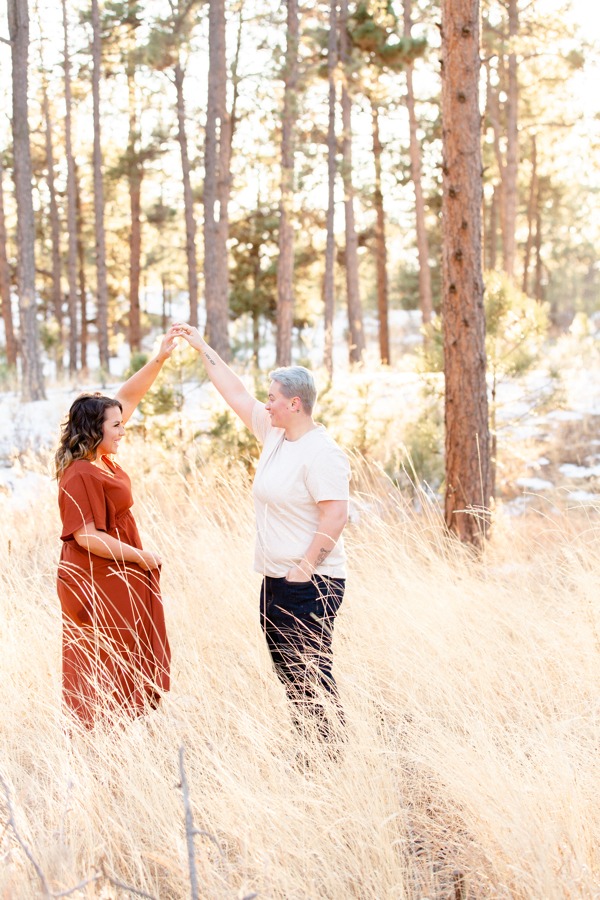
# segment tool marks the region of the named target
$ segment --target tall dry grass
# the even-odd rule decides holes
[[[212,835],[195,837],[201,898],[237,898],[255,891],[266,900],[433,898],[453,894],[452,871],[461,870],[470,897],[585,898],[599,894],[600,832],[598,793],[600,770],[600,624],[598,614],[599,526],[563,518],[497,525],[484,559],[478,561],[445,540],[434,516],[414,517],[374,474],[357,485],[362,515],[346,532],[351,576],[334,638],[335,669],[349,723],[345,754],[337,763],[315,752],[308,772],[293,765],[297,743],[282,690],[271,670],[257,616],[259,577],[251,571],[253,524],[248,486],[233,473],[178,472],[179,458],[132,441],[120,460],[133,475],[137,517],[146,545],[158,547],[164,554],[163,584],[173,655],[173,691],[156,715],[116,730],[67,739],[60,706],[60,617],[54,589],[59,523],[53,489],[41,494],[35,509],[0,516],[0,685],[0,772],[10,787],[16,824],[55,892],[68,888],[103,866],[113,876],[164,900],[189,897],[189,876],[177,752],[183,744],[196,827]],[[38,878],[9,827],[1,832],[0,896],[17,900],[41,896]],[[125,897],[128,893],[98,880],[74,896]],[[6,805],[0,795],[0,821],[6,822]]]

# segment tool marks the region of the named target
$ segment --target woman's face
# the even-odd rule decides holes
[[[106,408],[103,423],[103,438],[101,443],[97,449],[97,457],[113,454],[117,452],[120,441],[125,434],[125,429],[123,425],[121,409],[117,406]]]
[[[273,427],[285,428],[293,418],[296,410],[300,408],[300,403],[299,398],[286,398],[281,391],[281,387],[277,381],[272,381],[269,388],[268,400],[265,407],[271,418],[271,423]]]

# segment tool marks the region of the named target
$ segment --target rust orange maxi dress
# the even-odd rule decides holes
[[[170,649],[166,631],[158,570],[146,571],[136,564],[102,558],[77,545],[72,533],[87,523],[127,544],[143,549],[131,509],[133,502],[130,479],[123,469],[107,458],[102,458],[111,471],[104,471],[88,461],[78,460],[70,465],[59,482],[59,506],[62,523],[62,550],[58,570],[57,588],[63,616],[63,698],[67,709],[86,727],[92,727],[99,719],[110,720],[122,715],[137,716],[159,705],[161,695],[170,688]]]

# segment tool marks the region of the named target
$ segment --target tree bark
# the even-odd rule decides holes
[[[534,133],[531,138],[532,143],[531,156],[532,171],[528,207],[528,230],[527,239],[524,257],[522,290],[526,295],[528,292],[529,272],[531,253],[533,246],[534,235],[533,228],[536,208],[537,190],[537,143],[536,136]]]
[[[53,147],[52,138],[52,126],[46,82],[44,78],[43,89],[43,110],[45,122],[46,161],[47,171],[47,180],[49,195],[50,221],[52,256],[52,302],[58,330],[55,362],[57,377],[61,376],[63,369],[63,333],[61,277],[62,271],[60,247],[60,224],[56,194]]]
[[[231,187],[231,160],[233,129],[231,116],[227,107],[227,72],[225,0],[219,4],[218,26],[219,34],[218,75],[219,116],[220,122],[217,191],[217,199],[219,207],[219,218],[217,228],[217,262],[220,318],[223,331],[222,341],[226,351],[226,359],[229,359],[228,323],[229,317],[229,274],[227,242],[229,237],[229,222],[228,211]]]
[[[64,76],[65,98],[65,151],[67,163],[67,222],[68,244],[67,260],[69,327],[69,374],[74,375],[77,370],[78,333],[77,324],[77,241],[76,208],[75,168],[72,146],[72,111],[70,59],[68,36],[68,24],[66,0],[62,0],[63,27],[64,37]]]
[[[190,166],[187,137],[185,123],[185,109],[183,87],[185,73],[178,59],[174,69],[175,82],[177,98],[178,138],[181,154],[186,234],[186,252],[188,275],[188,283],[190,314],[190,324],[197,328],[198,322],[198,287],[196,249],[196,222],[194,212],[194,205],[190,174]]]
[[[348,32],[348,0],[340,0],[340,55],[343,73],[341,97],[342,119],[342,175],[344,187],[345,235],[346,240],[345,255],[348,315],[349,325],[349,356],[351,364],[362,362],[365,349],[365,342],[361,304],[359,290],[358,265],[358,241],[355,224],[352,161],[352,136],[351,109],[352,103],[349,91],[349,76],[350,50]]]
[[[294,302],[294,231],[291,219],[294,190],[294,130],[297,117],[298,48],[299,30],[298,0],[287,0],[287,21],[286,54],[284,78],[284,99],[282,120],[281,169],[281,190],[279,232],[279,254],[277,270],[277,366],[290,366],[292,359],[292,337]]]
[[[35,281],[35,225],[32,193],[30,148],[28,118],[28,72],[29,16],[27,0],[8,0],[7,6],[12,60],[12,87],[13,113],[12,122],[14,157],[14,174],[17,209],[17,280],[19,297],[22,388],[22,398],[25,402],[45,399],[37,312],[37,301]]]
[[[104,216],[104,191],[102,165],[100,112],[101,36],[98,0],[91,0],[91,16],[93,33],[92,54],[93,132],[93,159],[96,257],[97,285],[97,314],[96,318],[100,366],[105,372],[109,372],[108,321],[108,294]]]
[[[518,66],[516,52],[512,48],[508,55],[508,83],[506,109],[506,159],[505,174],[506,180],[505,203],[504,264],[504,269],[509,279],[513,281],[516,258],[516,227],[518,207],[518,165],[519,157],[518,134]],[[508,0],[509,32],[509,41],[514,41],[519,29],[517,0]]]
[[[229,151],[230,123],[226,121],[226,64],[225,31],[225,0],[209,0],[209,63],[207,109],[205,140],[204,225],[205,256],[204,263],[206,312],[206,333],[211,344],[224,360],[229,360],[228,321],[228,304],[223,302],[228,292],[228,279],[224,270],[223,249],[226,257],[226,240],[223,248],[223,236],[228,233],[227,204],[229,187],[227,174],[222,174],[222,167],[228,160]],[[217,219],[215,207],[219,199],[219,216]],[[227,284],[221,283],[224,278]]]
[[[483,186],[480,136],[479,87],[479,0],[442,0],[442,110],[443,172],[442,305],[444,341],[446,481],[445,518],[448,527],[466,542],[479,546],[487,532],[489,521],[487,509],[490,501],[490,441],[486,376],[485,327],[481,257],[481,217]]]
[[[164,333],[167,329],[167,296],[168,298],[166,276],[164,273],[161,277],[162,291],[162,330]]]
[[[4,204],[4,192],[3,188],[4,168],[1,153],[0,156],[0,298],[2,302],[2,314],[5,332],[7,364],[11,369],[16,367],[18,351],[17,341],[15,336],[12,312],[11,285],[11,274],[7,256],[7,237]]]
[[[411,174],[415,196],[415,207],[417,246],[419,265],[419,292],[423,323],[426,326],[431,320],[433,308],[430,266],[429,259],[429,245],[425,219],[425,206],[422,179],[421,149],[417,135],[417,123],[413,83],[413,63],[407,63],[406,68],[406,81],[407,85],[406,104],[409,117],[409,135]],[[404,26],[404,37],[410,39],[412,31],[411,6],[411,0],[403,0]]]
[[[336,113],[336,95],[335,72],[337,66],[338,52],[337,0],[331,0],[328,45],[328,78],[329,94],[327,147],[328,151],[328,192],[327,231],[324,280],[323,285],[324,315],[324,354],[323,365],[331,379],[333,372],[333,323],[335,307],[335,254],[336,250],[334,228],[335,201],[334,197],[337,166]]]
[[[381,160],[382,148],[379,129],[378,109],[376,102],[372,99],[372,117],[373,151],[375,170],[375,182],[374,201],[376,212],[376,260],[379,330],[380,356],[382,365],[390,365],[390,358],[388,315],[388,292],[387,257],[385,231],[385,220],[381,177],[382,171]]]
[[[542,260],[541,256],[542,236],[541,209],[541,201],[538,190],[538,195],[536,215],[536,224],[535,247],[536,255],[535,278],[535,297],[536,301],[541,302],[543,297],[542,286]]]
[[[131,225],[130,234],[129,299],[129,343],[131,352],[139,352],[141,348],[141,328],[139,295],[141,264],[141,188],[143,176],[143,168],[138,157],[138,127],[136,101],[135,68],[132,49],[128,55],[127,72],[129,103],[129,133],[127,154]]]
[[[83,213],[82,209],[80,185],[76,166],[76,201],[77,223],[77,244],[79,275],[79,289],[81,322],[80,337],[80,362],[82,372],[87,372],[88,365],[87,352],[88,341],[87,300],[85,270],[85,250],[83,236]]]
[[[493,271],[496,267],[497,258],[498,206],[499,189],[498,185],[494,184],[491,202],[489,235],[488,239],[489,243],[489,268]]]

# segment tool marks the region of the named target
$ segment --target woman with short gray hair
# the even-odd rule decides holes
[[[261,621],[275,669],[294,708],[294,721],[299,729],[312,720],[321,738],[331,742],[344,719],[332,670],[331,647],[334,621],[344,595],[346,572],[342,532],[348,517],[350,467],[347,457],[323,427],[313,421],[312,413],[318,396],[313,373],[301,366],[281,367],[271,372],[268,400],[264,405],[249,393],[242,381],[204,340],[196,328],[185,324],[176,326],[179,333],[202,355],[209,377],[226,402],[263,445],[253,485],[257,529],[254,568],[264,576],[261,591]],[[329,704],[333,717],[326,712]]]

